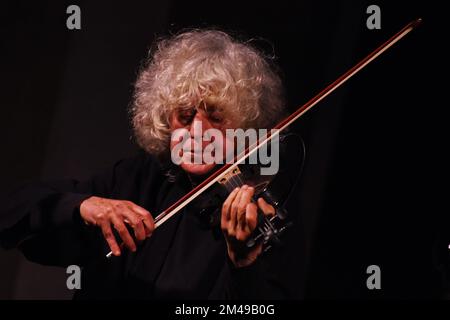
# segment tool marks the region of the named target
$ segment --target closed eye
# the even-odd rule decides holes
[[[213,113],[208,114],[208,118],[212,121],[216,123],[221,123],[223,121],[223,117],[220,113],[216,112],[211,112]]]
[[[196,110],[194,109],[188,109],[190,110],[185,110],[179,111],[177,117],[180,122],[184,125],[186,125],[190,123],[194,119],[196,112]]]

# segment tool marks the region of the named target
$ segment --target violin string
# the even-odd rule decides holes
[[[240,187],[241,186],[245,185],[244,184],[244,182],[242,178],[241,177],[242,174],[240,172],[236,177],[237,177],[237,180],[239,180]]]
[[[240,173],[238,174],[237,175],[233,177],[236,182],[236,184],[238,187],[242,187],[244,185],[244,181],[242,180],[240,176],[242,175]]]
[[[238,185],[236,181],[235,182],[234,177],[230,177],[230,179],[226,182],[229,183],[228,188],[229,192],[233,191],[234,188],[238,187]]]
[[[237,182],[236,176],[232,176],[230,179],[232,183],[233,189],[231,189],[231,191],[236,187],[240,187],[240,184],[238,180]]]

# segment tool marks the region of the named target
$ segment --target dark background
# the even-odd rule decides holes
[[[0,13],[0,137],[1,141],[0,188],[1,194],[28,180],[68,177],[82,179],[136,151],[127,115],[134,82],[140,65],[155,37],[171,35],[186,27],[217,27],[246,38],[254,38],[253,43],[269,54],[275,54],[283,76],[291,111],[301,105],[413,19],[423,17],[423,24],[296,123],[292,128],[303,135],[307,149],[305,171],[289,205],[289,211],[296,214],[295,229],[285,237],[293,249],[284,277],[290,278],[296,298],[435,298],[443,296],[442,282],[435,266],[432,248],[436,240],[437,226],[449,230],[438,218],[438,213],[447,213],[437,204],[444,190],[436,187],[446,181],[439,167],[445,147],[445,118],[439,115],[446,107],[444,81],[446,76],[445,21],[438,16],[444,9],[429,2],[393,1],[272,1],[268,2],[226,1],[167,1],[118,2],[102,1],[18,1],[2,5]],[[70,298],[71,294],[65,287],[65,270],[40,266],[25,261],[19,252],[0,250],[0,299]],[[74,3],[81,7],[82,29],[71,31],[66,28],[66,7]],[[368,30],[366,9],[372,3],[381,7],[381,30]],[[368,290],[366,268],[373,263],[381,268],[381,290]]]

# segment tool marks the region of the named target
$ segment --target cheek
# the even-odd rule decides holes
[[[180,142],[171,139],[170,142],[170,151],[172,151],[176,145],[180,143]]]
[[[179,121],[178,121],[177,117],[172,114],[169,118],[169,122],[168,122],[171,132],[175,131],[176,129],[180,129],[186,127]]]
[[[172,131],[171,133],[169,147],[171,152],[176,146],[180,145],[181,142],[182,144],[183,139],[186,139],[185,135],[187,134],[182,131],[181,129],[179,132],[176,132]]]
[[[223,143],[222,149],[225,155],[226,154],[230,154],[230,153],[234,152],[234,141],[231,139],[227,139],[225,136]]]

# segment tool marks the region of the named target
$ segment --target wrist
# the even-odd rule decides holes
[[[227,245],[228,251],[228,257],[231,262],[235,268],[242,268],[247,267],[255,263],[258,258],[258,257],[262,251],[262,246],[259,246],[255,248],[248,252],[239,254],[234,250],[233,250],[228,246]]]
[[[87,214],[86,214],[88,210],[89,202],[93,197],[94,196],[89,196],[81,201],[77,207],[78,210],[75,211],[75,214],[79,220],[83,222],[86,225],[93,225],[96,223],[92,221],[91,220],[90,222]]]

